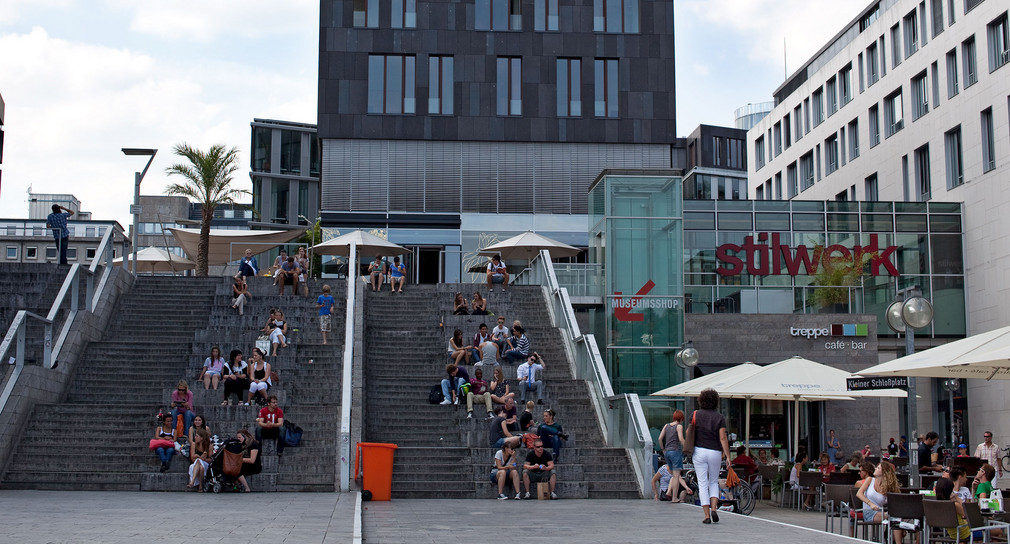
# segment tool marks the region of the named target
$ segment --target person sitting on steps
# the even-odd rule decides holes
[[[526,500],[530,498],[530,483],[549,482],[549,487],[551,500],[559,498],[555,492],[556,482],[556,477],[555,464],[551,453],[545,451],[542,440],[536,439],[533,445],[533,449],[527,453],[525,462],[523,466],[523,481],[526,491],[525,496]]]
[[[491,394],[488,390],[487,383],[482,378],[482,369],[477,367],[474,371],[474,377],[470,381],[471,389],[467,394],[467,418],[470,419],[473,415],[473,402],[476,401],[485,404],[488,418],[493,418]]]
[[[508,444],[504,444],[501,449],[495,453],[494,462],[494,467],[491,471],[490,478],[492,484],[496,483],[498,487],[498,500],[505,500],[509,497],[504,494],[504,487],[507,480],[511,480],[515,495],[516,500],[520,500],[520,492],[517,456],[514,449]]]
[[[277,456],[281,458],[284,448],[284,434],[283,430],[284,418],[284,414],[278,405],[278,399],[276,395],[271,395],[268,399],[267,406],[261,409],[256,420],[255,436],[257,441],[261,441],[266,438],[271,438],[275,439]]]
[[[381,290],[382,285],[386,276],[387,268],[385,263],[382,259],[382,256],[377,255],[372,263],[369,264],[368,270],[370,283],[373,292],[377,292]]]
[[[517,368],[517,381],[520,392],[520,401],[525,401],[527,392],[532,391],[536,392],[536,399],[538,404],[543,404],[542,398],[544,385],[542,379],[542,373],[545,367],[543,359],[535,352],[528,357],[526,361]]]
[[[469,384],[469,376],[465,369],[451,363],[446,366],[448,377],[441,381],[442,392],[445,399],[441,403],[442,405],[455,404],[459,404],[459,399],[456,394],[462,388],[464,384]]]
[[[518,448],[521,438],[518,436],[513,435],[509,427],[510,420],[515,419],[505,416],[504,409],[500,406],[494,407],[494,418],[491,422],[489,428],[489,445],[493,448],[500,448],[507,444],[514,449]]]
[[[449,339],[448,355],[451,361],[458,365],[463,363],[470,364],[472,355],[469,347],[465,345],[461,329],[454,329],[453,336]]]
[[[186,380],[180,380],[171,395],[171,405],[172,409],[171,414],[174,426],[179,414],[183,414],[184,420],[184,424],[183,429],[187,429],[192,425],[195,414],[192,409],[193,403],[193,393],[189,389]]]
[[[265,361],[265,353],[258,348],[253,348],[252,352],[253,354],[251,363],[248,369],[250,384],[245,405],[249,405],[253,402],[253,398],[256,397],[258,403],[262,405],[266,403],[267,397],[266,392],[272,384],[270,383],[271,365]]]
[[[473,295],[473,299],[471,302],[471,315],[487,315],[487,304],[486,300],[482,297],[479,291],[475,291]]]
[[[229,361],[225,366],[223,374],[224,384],[224,399],[221,406],[231,405],[230,396],[234,394],[238,397],[238,403],[241,404],[243,393],[249,389],[250,380],[248,378],[247,363],[242,360],[244,354],[239,350],[232,350],[230,354]]]
[[[286,335],[288,331],[288,325],[285,320],[283,311],[277,309],[273,316],[272,322],[267,325],[271,327],[270,334],[270,342],[272,346],[272,357],[277,355],[278,346],[284,348],[288,347],[286,340]]]
[[[469,315],[468,306],[467,302],[460,291],[455,294],[453,305],[453,315]]]
[[[503,264],[499,255],[493,255],[488,264],[486,277],[487,279],[487,285],[489,292],[493,292],[493,285],[497,283],[502,285],[501,291],[505,292],[508,286],[509,280],[509,274],[506,266]]]

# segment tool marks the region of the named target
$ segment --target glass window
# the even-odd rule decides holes
[[[814,185],[814,161],[812,152],[809,152],[800,158],[800,182],[801,192]]]
[[[913,121],[914,121],[925,115],[929,110],[929,106],[927,72],[924,70],[919,74],[911,79],[911,89]]]
[[[975,38],[974,35],[962,43],[962,56],[964,89],[966,89],[977,82],[977,68],[976,57]]]
[[[848,127],[849,151],[851,161],[860,156],[858,128],[858,117],[849,122]]]
[[[813,109],[812,117],[813,121],[813,126],[815,127],[822,123],[824,118],[823,103],[823,88],[819,88],[813,92],[811,96],[811,106]]]
[[[924,214],[899,214],[895,216],[895,232],[927,232],[927,216]]]
[[[715,230],[715,214],[710,212],[684,212],[684,230]]]
[[[862,216],[862,230],[865,232],[889,232],[893,231],[893,216],[889,214],[866,214]]]
[[[253,140],[252,169],[257,172],[269,172],[271,167],[271,156],[272,130],[265,127],[254,126],[252,132]]]
[[[900,86],[899,89],[884,99],[885,109],[885,138],[888,138],[903,128],[903,111],[902,92]]]
[[[868,113],[869,125],[870,147],[872,148],[880,143],[879,116],[879,107],[875,104],[869,108]]]
[[[429,114],[453,115],[453,56],[429,56]]]
[[[300,165],[301,153],[301,133],[289,130],[281,130],[281,145],[280,172],[286,174],[294,174],[296,175],[301,173]]]
[[[10,260],[17,259],[18,253],[18,246],[7,246],[6,251],[6,258]]]
[[[416,0],[391,0],[391,27],[395,29],[404,28],[416,28]]]
[[[744,212],[720,212],[718,215],[718,228],[721,230],[753,230],[752,214]]]
[[[929,154],[929,146],[927,144],[915,150],[914,155],[915,165],[915,177],[917,193],[917,200],[924,201],[928,201],[931,197],[930,163]]]
[[[67,259],[70,260],[77,260],[77,248],[75,247],[68,247],[67,252]]]
[[[310,175],[315,176],[320,175],[320,152],[317,133],[312,133],[309,138],[310,146]],[[249,219],[251,216],[251,211],[247,211]]]
[[[522,115],[521,75],[521,57],[497,57],[497,114],[503,116]]]
[[[850,64],[839,72],[839,90],[840,96],[839,98],[841,106],[843,106],[852,100],[852,85],[851,78],[852,66]]]
[[[837,87],[836,79],[833,77],[828,80],[826,84],[827,106],[827,114],[829,117],[837,111],[838,106],[837,91],[836,87]]]
[[[930,232],[957,233],[961,233],[961,217],[958,215],[938,215],[934,214],[929,216],[929,226]]]
[[[595,59],[595,116],[600,117],[618,118],[619,88],[618,84],[619,80],[618,59]]]
[[[594,0],[594,31],[601,32],[634,33],[639,32],[639,0]]]
[[[781,122],[774,123],[773,131],[774,135],[773,139],[774,145],[774,157],[780,155],[782,151],[782,137]]]
[[[755,140],[754,149],[754,154],[756,163],[756,168],[759,169],[763,167],[766,163],[765,142],[765,137],[762,135]]]
[[[96,228],[92,226],[90,226],[85,228],[85,237],[95,237],[96,233]]]
[[[961,241],[962,237],[958,234],[933,234],[929,237],[932,243],[934,256],[932,265],[934,274],[963,274],[964,272],[962,259],[960,258],[963,250]]]
[[[357,27],[378,28],[378,0],[354,0],[353,5],[353,26]]]
[[[510,30],[521,30],[521,0],[476,0],[475,21],[475,30],[484,30],[503,31]]]
[[[823,232],[825,229],[825,222],[823,214],[814,214],[794,213],[792,218],[794,231],[810,231]]]
[[[964,184],[963,165],[963,156],[961,132],[961,126],[960,125],[945,133],[945,159],[947,188],[950,189]]]
[[[581,59],[559,58],[557,62],[557,116],[562,117],[576,117],[581,116]]]
[[[838,138],[837,134],[833,134],[824,141],[825,159],[825,175],[829,175],[839,168],[839,151]]]
[[[47,260],[52,259],[56,259],[57,257],[57,248],[54,246],[47,246],[45,251]]]
[[[787,166],[787,189],[788,193],[787,197],[791,199],[799,193],[798,184],[797,163],[794,162]]]
[[[34,260],[38,258],[38,248],[34,246],[30,246],[25,248],[25,258],[27,259]]]
[[[959,82],[958,84],[959,73],[957,65],[956,49],[951,49],[946,55],[948,98],[949,99],[955,96],[959,93]]]
[[[790,217],[788,213],[757,213],[755,216],[755,229],[759,231],[786,231],[790,230]]]
[[[934,38],[938,35],[943,32],[944,28],[943,7],[943,0],[931,0],[931,4],[930,6],[932,17],[932,34]]]
[[[859,232],[859,215],[854,213],[829,213],[827,216],[827,230],[831,232]]]
[[[415,92],[414,88],[415,74],[415,57],[411,56],[391,55],[369,55],[368,106],[368,113],[403,114],[415,114]]]
[[[94,259],[96,254],[97,248],[86,248],[85,253],[86,251],[86,260],[90,261]]]
[[[981,111],[981,127],[983,172],[988,172],[995,169],[995,139],[992,108],[991,107]]]
[[[903,18],[904,36],[905,58],[907,58],[916,52],[918,48],[918,29],[917,10],[915,8]]]
[[[535,0],[534,4],[535,16],[535,21],[534,31],[559,31],[558,4],[558,0]]]
[[[890,37],[892,53],[892,68],[896,68],[902,62],[900,42],[901,36],[899,25],[895,24],[890,30]]]
[[[1008,35],[1008,14],[1005,12],[987,26],[989,59],[989,70],[991,72],[1010,62],[1010,35]]]
[[[867,47],[867,72],[868,86],[871,86],[879,80],[879,53],[876,41]]]

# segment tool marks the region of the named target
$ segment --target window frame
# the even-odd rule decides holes
[[[962,130],[960,124],[955,127],[944,134],[946,185],[947,189],[951,190],[964,184],[964,168]]]
[[[449,116],[454,114],[454,55],[429,55],[428,70],[428,114],[432,115]],[[449,81],[448,89],[446,89],[446,81],[447,77]],[[433,83],[437,85],[435,89],[431,88]]]
[[[594,58],[594,116],[598,118],[616,119],[620,117],[620,63],[618,58]],[[603,106],[602,115],[600,108],[601,102]]]
[[[534,32],[554,32],[559,31],[560,20],[559,7],[559,0],[534,0]]]
[[[1010,63],[1010,21],[1008,17],[1008,12],[1005,12],[987,24],[988,51],[989,61],[989,72],[991,73],[1005,65]]]
[[[557,90],[557,117],[572,118],[582,118],[582,102],[581,98],[582,88],[582,59],[575,57],[558,57],[556,61],[556,65],[558,81],[556,86]],[[561,85],[563,74],[565,85]],[[575,69],[573,75],[573,65]]]
[[[352,11],[352,26],[355,28],[379,28],[379,19],[380,13],[379,0],[354,0],[351,7]],[[357,9],[359,3],[364,5],[364,11]],[[358,21],[359,12],[362,19],[360,25]]]
[[[496,111],[498,116],[505,117],[514,117],[522,115],[522,57],[514,56],[498,56],[496,60],[497,83],[498,87],[496,98]],[[505,85],[502,85],[502,68],[503,62],[505,67]],[[505,89],[504,104],[502,100],[502,89]],[[518,92],[518,98],[515,97]]]

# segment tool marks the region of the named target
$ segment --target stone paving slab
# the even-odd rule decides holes
[[[23,543],[106,543],[111,544],[160,543],[218,543],[237,544],[249,542],[290,543],[351,543],[353,534],[355,493],[225,493],[221,494],[77,491],[24,491],[0,490],[0,542]]]
[[[609,544],[626,542],[667,544],[677,541],[738,544],[759,542],[819,544],[859,542],[850,538],[752,516],[722,514],[720,524],[702,525],[702,511],[698,507],[646,500],[612,500],[502,501],[482,499],[466,500],[401,500],[363,503],[363,541],[370,544],[421,543],[444,544],[498,541],[497,530],[506,526],[526,525],[520,520],[529,520],[529,528],[510,535],[521,542],[568,542]],[[823,514],[807,513],[806,519],[812,524],[818,520],[823,524]],[[762,512],[768,516],[775,515],[770,506]]]

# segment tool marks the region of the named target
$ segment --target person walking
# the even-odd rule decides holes
[[[52,213],[47,216],[46,227],[52,229],[53,237],[58,249],[59,257],[59,264],[64,265],[69,264],[67,258],[69,239],[68,218],[74,214],[73,210],[61,206],[57,204],[52,204]]]
[[[984,460],[996,470],[996,475],[991,482],[994,488],[998,487],[998,480],[1002,475],[1002,467],[1000,463],[1000,448],[992,442],[993,436],[992,431],[984,431],[984,442],[979,444],[974,452],[974,456]]]
[[[683,468],[683,449],[684,433],[683,422],[685,418],[684,412],[678,409],[673,412],[671,423],[665,425],[659,436],[659,441],[662,445],[667,468],[670,472],[671,476],[669,487],[667,493],[671,498],[671,502],[679,502],[679,487],[680,475]]]
[[[730,456],[726,422],[724,416],[716,411],[719,404],[719,394],[713,389],[709,388],[702,391],[698,401],[700,409],[693,412],[692,417],[695,433],[693,459],[699,486],[699,497],[704,513],[703,524],[718,523],[719,475],[722,461],[730,462]]]

